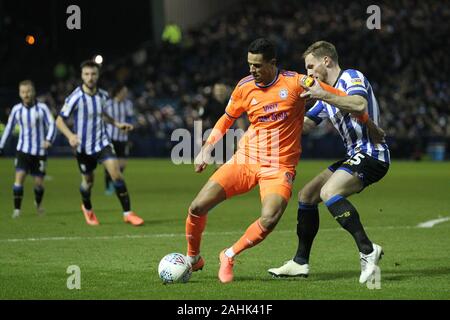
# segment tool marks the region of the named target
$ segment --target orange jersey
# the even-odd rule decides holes
[[[247,113],[251,125],[240,141],[238,153],[247,157],[259,163],[278,163],[285,166],[295,166],[299,159],[301,151],[301,135],[305,110],[305,100],[299,96],[304,90],[300,85],[300,80],[303,75],[290,71],[279,71],[273,82],[265,86],[257,85],[252,76],[245,77],[239,82],[232,94],[225,111],[227,115],[233,118],[238,118],[243,112]]]

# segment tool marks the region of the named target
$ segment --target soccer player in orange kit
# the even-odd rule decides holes
[[[235,256],[263,241],[275,227],[282,215],[290,199],[293,181],[295,177],[295,169],[301,153],[301,138],[305,109],[305,98],[300,97],[304,90],[300,83],[305,77],[295,72],[279,70],[276,65],[276,48],[269,40],[261,38],[252,42],[248,49],[248,63],[251,75],[244,78],[238,83],[232,94],[224,114],[217,122],[212,132],[195,160],[195,172],[202,172],[210,161],[214,145],[226,132],[240,115],[246,111],[251,125],[240,141],[238,149],[233,157],[215,172],[190,205],[186,223],[187,255],[194,271],[202,269],[205,261],[200,255],[201,236],[205,228],[208,211],[222,201],[238,194],[246,193],[258,184],[262,203],[261,216],[247,228],[244,234],[236,243],[222,251],[219,256],[220,262],[219,279],[223,284],[233,281],[233,268]],[[326,90],[337,95],[345,95],[345,93],[323,83],[319,83]]]

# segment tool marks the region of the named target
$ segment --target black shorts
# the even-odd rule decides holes
[[[15,167],[16,171],[24,171],[28,174],[30,174],[33,176],[39,176],[43,177],[46,173],[47,157],[45,156],[36,156],[28,154],[18,151],[16,154],[15,163]]]
[[[330,171],[334,172],[339,169],[349,172],[351,174],[356,174],[363,183],[363,188],[364,188],[380,180],[385,176],[388,171],[389,167],[389,163],[385,163],[366,154],[361,152],[354,155],[353,156],[337,162],[328,167]]]
[[[112,141],[112,142],[114,149],[115,152],[118,158],[127,158],[129,155],[129,146],[128,142],[120,141]]]
[[[91,155],[88,155],[84,153],[76,153],[77,160],[79,169],[82,174],[88,174],[92,172],[96,169],[98,163],[101,163],[109,159],[117,159],[116,153],[111,145],[108,145],[99,152]]]

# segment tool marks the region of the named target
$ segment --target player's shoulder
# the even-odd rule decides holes
[[[353,80],[357,79],[363,81],[365,78],[364,74],[360,71],[356,69],[347,69],[343,71],[341,75],[341,79],[346,80]]]
[[[47,104],[43,102],[37,102],[37,104],[38,108],[45,109],[45,110],[49,110],[49,108]]]
[[[12,113],[16,111],[22,107],[22,103],[18,103],[16,104],[12,107],[11,112]]]
[[[81,86],[78,86],[67,96],[66,101],[76,100],[80,98],[83,94],[83,92],[81,88]]]
[[[238,82],[236,87],[239,88],[243,88],[247,86],[252,84],[254,80],[254,77],[251,75],[249,75],[243,78]]]
[[[105,99],[109,99],[109,95],[107,91],[103,89],[99,88],[98,89],[98,93],[100,97]]]
[[[299,76],[299,73],[295,72],[297,71],[284,70],[280,70],[280,76],[287,78],[294,78]]]

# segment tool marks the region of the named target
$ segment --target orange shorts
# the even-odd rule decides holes
[[[279,194],[288,202],[292,192],[292,187],[296,172],[295,167],[277,166],[272,167],[259,164],[242,163],[236,163],[235,156],[222,166],[211,176],[210,180],[214,181],[222,186],[226,193],[227,198],[248,192],[259,183],[261,201],[269,194]]]

